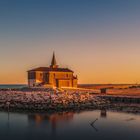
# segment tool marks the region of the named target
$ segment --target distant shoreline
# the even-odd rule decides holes
[[[92,89],[96,89],[107,88],[107,89],[116,88],[120,89],[123,88],[121,89],[125,88],[138,87],[140,88],[140,85],[138,84],[78,84],[78,88]],[[19,88],[17,89],[24,87],[28,87],[28,85],[26,84],[0,84],[0,89],[10,89]]]
[[[20,89],[24,87],[28,87],[27,86],[26,84],[0,84],[0,89]]]

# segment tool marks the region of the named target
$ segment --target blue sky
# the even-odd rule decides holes
[[[42,36],[46,35],[47,36],[58,34],[73,34],[76,32],[88,32],[92,31],[99,32],[97,31],[104,32],[109,28],[113,29],[120,28],[124,26],[131,26],[130,24],[138,23],[140,22],[139,18],[140,10],[139,6],[140,2],[139,0],[11,0],[4,0],[0,2],[0,12],[1,24],[0,22],[1,35],[11,36],[11,33],[15,37],[34,37]]]

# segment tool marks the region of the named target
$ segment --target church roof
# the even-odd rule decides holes
[[[37,71],[50,72],[73,72],[73,71],[67,68],[58,68],[44,67],[40,67],[27,71],[29,72],[33,71]]]

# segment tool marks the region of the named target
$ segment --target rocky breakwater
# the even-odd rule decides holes
[[[71,110],[75,111],[91,109],[99,109],[108,108],[109,105],[110,107],[110,102],[107,100],[99,97],[92,93],[85,91],[65,91],[57,92],[52,90],[44,91],[15,91],[9,90],[11,91],[0,91],[0,108],[1,110],[18,111],[42,111],[40,112],[49,111],[67,111]]]
[[[140,113],[140,98],[139,94],[138,96],[130,95],[132,96],[128,95],[97,95],[101,98],[107,100],[110,102],[110,105],[108,109],[112,110],[125,112],[130,113]]]

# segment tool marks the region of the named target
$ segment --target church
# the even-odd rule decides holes
[[[71,70],[67,68],[60,68],[57,64],[55,56],[55,53],[53,53],[52,62],[51,60],[51,65],[48,67],[39,67],[28,71],[28,83],[29,87],[56,87],[60,88],[65,87],[77,87],[77,80],[78,82],[77,76],[74,76],[74,72]]]

